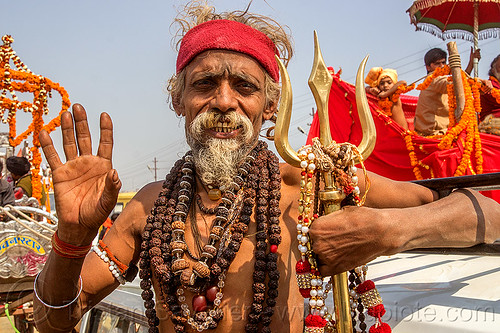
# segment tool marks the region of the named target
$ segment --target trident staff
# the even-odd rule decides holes
[[[314,58],[312,71],[308,82],[316,102],[320,123],[320,143],[327,148],[332,142],[329,124],[328,109],[328,102],[331,85],[333,80],[327,68],[322,56],[316,31],[314,31]],[[285,66],[278,60],[282,81],[282,96],[275,129],[275,145],[278,152],[286,162],[296,167],[300,167],[300,160],[297,153],[290,146],[288,139],[288,132],[291,114],[292,96],[290,81]],[[358,70],[356,82],[356,99],[358,106],[360,120],[364,135],[358,149],[364,160],[369,156],[375,146],[376,132],[374,123],[368,105],[363,85],[364,70],[368,57],[364,58]],[[347,273],[343,272],[332,277],[337,332],[342,333],[352,332],[352,323],[350,307]],[[340,203],[346,196],[337,186],[333,170],[322,171],[322,177],[324,181],[324,187],[319,193],[319,199],[326,215],[340,209]]]

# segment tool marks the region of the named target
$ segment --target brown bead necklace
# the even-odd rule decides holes
[[[217,322],[223,318],[223,311],[219,308],[226,271],[236,255],[247,230],[253,212],[257,223],[254,281],[252,286],[254,297],[246,328],[247,332],[257,332],[260,326],[262,332],[269,332],[269,326],[276,302],[279,274],[277,267],[277,248],[281,240],[279,224],[279,204],[281,180],[279,174],[278,159],[267,148],[261,141],[249,155],[232,185],[232,189],[225,192],[217,208],[208,243],[204,247],[200,257],[192,266],[182,257],[188,249],[184,239],[184,229],[189,207],[193,204],[194,174],[194,166],[189,154],[175,164],[165,181],[161,192],[147,220],[141,247],[140,259],[142,296],[145,302],[146,312],[151,332],[157,332],[158,319],[154,308],[153,293],[151,289],[153,274],[161,285],[160,297],[171,316],[176,332],[183,332],[187,324],[198,330],[208,329],[217,327]],[[190,316],[190,311],[183,294],[183,288],[196,288],[198,293],[213,304],[209,310],[197,295],[193,300],[194,316]],[[233,205],[239,195],[241,204]],[[265,282],[268,275],[267,289]]]

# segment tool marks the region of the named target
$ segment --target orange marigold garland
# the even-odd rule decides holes
[[[413,132],[407,130],[402,134],[405,142],[405,144],[409,154],[411,166],[413,167],[413,171],[417,180],[419,180],[423,179],[422,175],[419,168],[419,162],[416,156],[414,145],[412,141],[412,135],[415,133],[411,133]]]
[[[476,121],[473,122],[474,126],[473,130],[474,136],[474,140],[476,165],[476,171],[479,175],[483,173],[483,163],[482,150],[481,139],[479,133],[478,124],[477,119],[482,110],[481,108],[480,95],[482,83],[476,79],[469,79],[469,83],[471,84],[472,92],[474,100],[474,107],[476,115]]]
[[[477,124],[477,112],[480,112],[479,91],[479,83],[474,80],[469,80],[466,73],[462,71],[462,80],[464,88],[465,102],[464,109],[460,120],[457,124],[453,114],[456,108],[456,104],[450,105],[450,124],[453,118],[455,126],[450,127],[438,145],[439,149],[449,149],[458,138],[463,131],[465,131],[465,137],[464,150],[461,160],[453,176],[459,176],[464,175],[471,162],[471,154],[475,148],[476,168],[477,173],[482,173],[482,158],[477,158],[481,154],[481,146]],[[454,93],[449,96],[449,100],[453,99]],[[451,109],[451,105],[455,107],[455,109]]]
[[[390,97],[383,98],[378,100],[378,105],[381,109],[384,114],[390,117],[392,114],[392,109],[393,105],[397,102],[401,94],[407,93],[415,88],[415,84],[414,83],[410,85],[409,86],[401,84],[396,90]]]
[[[387,97],[385,98],[379,99],[377,103],[381,110],[384,114],[390,117],[392,114],[392,110],[393,102]]]
[[[50,133],[60,125],[60,115],[70,107],[70,102],[68,94],[63,87],[42,76],[33,74],[15,53],[11,46],[14,40],[9,34],[2,37],[3,44],[0,48],[0,119],[9,125],[9,142],[12,147],[16,147],[31,134],[33,134],[33,145],[30,149],[31,159],[32,186],[33,190],[32,196],[36,198],[40,201],[42,194],[40,171],[41,157],[40,150],[39,133],[43,129]],[[44,125],[43,115],[48,115],[48,98],[50,98],[53,90],[57,91],[61,97],[62,101],[61,112],[48,123]],[[32,122],[24,132],[17,136],[16,123],[16,113],[18,109],[32,114]],[[16,92],[27,93],[33,94],[33,102],[19,101]],[[11,60],[16,69],[12,69],[10,65]],[[7,93],[12,97],[7,99]]]
[[[422,83],[418,85],[416,89],[419,90],[423,90],[427,89],[434,79],[439,76],[449,75],[450,73],[450,69],[448,65],[439,68],[437,68],[429,75],[426,78]]]
[[[461,134],[465,131],[464,149],[460,163],[455,171],[454,176],[463,176],[468,168],[474,173],[472,168],[471,157],[473,151],[475,152],[474,156],[476,163],[476,173],[481,174],[483,171],[483,161],[481,143],[477,121],[477,114],[481,111],[480,100],[480,81],[473,79],[469,79],[467,75],[462,70],[462,79],[464,87],[465,103],[464,109],[459,123],[455,118],[456,101],[452,83],[448,84],[447,89],[449,113],[449,125],[446,134],[442,136],[432,136],[427,138],[441,138],[437,148],[442,150],[451,148],[454,143],[460,138]],[[416,179],[423,179],[418,166],[422,164],[416,157],[414,145],[412,141],[412,133],[408,131],[401,135],[403,135],[413,169]],[[427,88],[436,77],[451,74],[448,65],[437,69],[425,79],[423,83],[417,86],[417,90],[423,90]],[[498,97],[500,103],[500,89],[497,89]],[[451,77],[447,80],[452,82]]]
[[[456,125],[455,120],[455,114],[454,114],[456,107],[456,97],[454,93],[454,88],[452,83],[448,83],[450,84],[447,84],[448,106],[449,123],[448,127],[453,127]],[[452,82],[451,77],[449,77],[447,82]]]

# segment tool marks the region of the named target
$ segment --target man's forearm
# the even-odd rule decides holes
[[[435,202],[419,207],[409,208],[405,211],[405,215],[415,217],[410,221],[400,221],[406,225],[400,225],[407,233],[408,237],[397,252],[417,248],[440,247],[467,247],[482,243],[491,243],[500,237],[500,205],[493,200],[482,195],[475,191],[464,189],[453,192],[449,196]]]
[[[52,251],[45,265],[43,270],[38,277],[35,286],[38,298],[34,296],[34,313],[37,330],[41,333],[50,332],[71,332],[71,330],[78,322],[82,313],[81,304],[81,298],[73,302],[79,293],[81,287],[80,280],[80,274],[84,258],[76,259],[70,259],[62,257]]]

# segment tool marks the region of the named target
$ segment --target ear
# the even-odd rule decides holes
[[[277,111],[277,106],[278,102],[276,101],[271,101],[271,103],[270,101],[265,109],[264,108],[263,115],[263,119],[266,120],[270,120],[272,117]]]
[[[176,114],[179,116],[185,116],[185,109],[181,102],[177,100],[172,100],[172,105]]]

